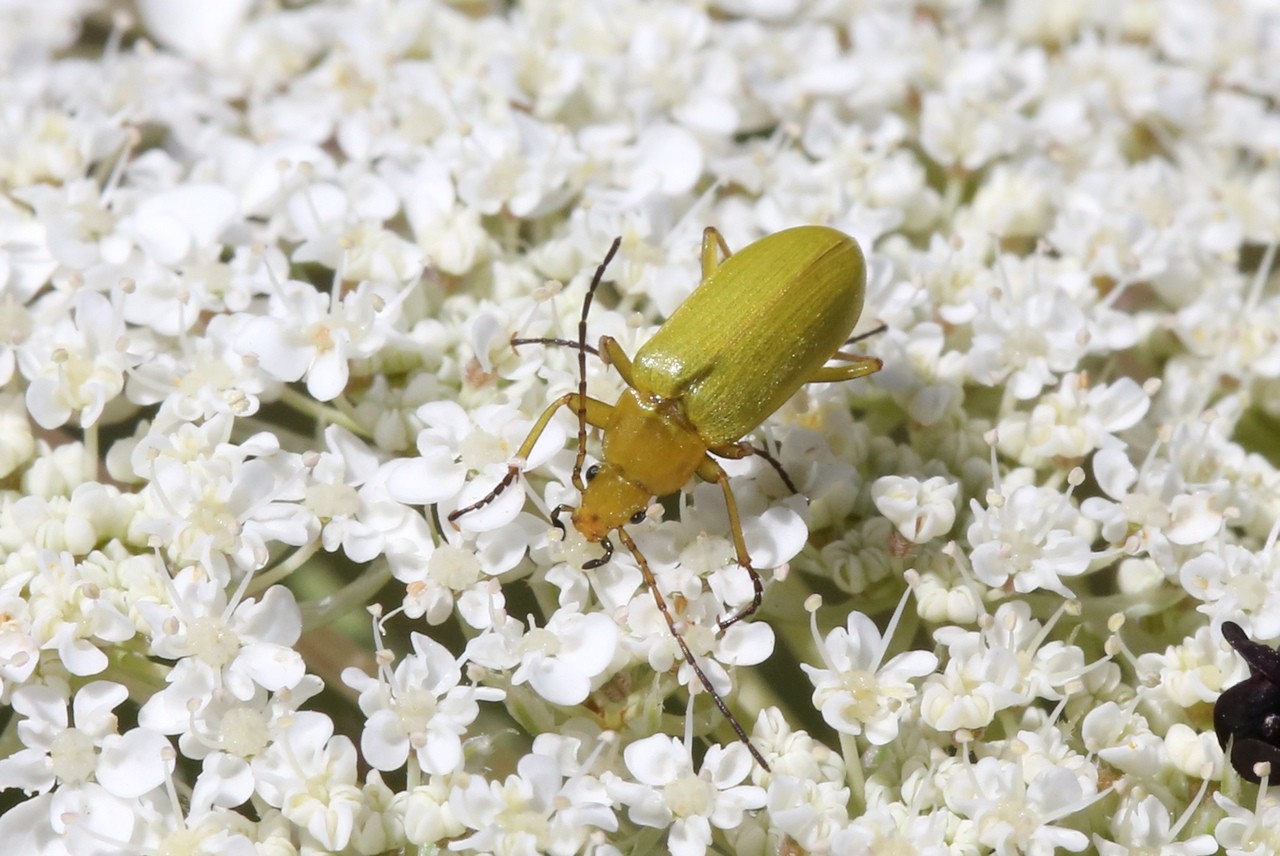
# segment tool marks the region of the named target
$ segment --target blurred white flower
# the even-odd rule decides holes
[[[145,504],[136,525],[159,538],[179,565],[198,563],[224,586],[230,578],[232,566],[242,571],[260,569],[269,559],[268,543],[279,542],[299,546],[313,540],[318,523],[314,515],[301,501],[305,496],[304,468],[300,456],[280,451],[277,438],[263,432],[238,445],[227,442],[232,420],[228,417],[209,421],[200,428],[181,426],[171,436],[153,434],[133,452],[135,471],[151,478],[144,492]]]
[[[1086,377],[1075,373],[1068,373],[1063,376],[1056,392],[1042,396],[1032,410],[1012,412],[998,424],[998,447],[1002,453],[1011,455],[1027,466],[1043,466],[1054,459],[1081,459],[1098,449],[1116,443],[1114,433],[1133,427],[1146,413],[1151,402],[1139,385],[1130,378],[1122,378],[1110,385],[1090,386]]]
[[[498,689],[460,686],[461,674],[460,663],[440,644],[416,632],[411,638],[415,653],[404,658],[394,671],[383,672],[376,679],[354,668],[343,670],[343,681],[359,692],[361,709],[368,718],[361,742],[363,755],[376,769],[388,771],[402,767],[412,749],[421,769],[431,774],[444,775],[459,771],[463,757],[461,737],[479,714],[478,701],[501,701],[506,694]]]
[[[1087,538],[1079,532],[1080,514],[1064,495],[1055,490],[1029,485],[1016,487],[1008,496],[999,496],[984,509],[976,500],[971,500],[973,520],[966,534],[972,548],[971,559],[975,575],[988,586],[1001,587],[1009,583],[1018,593],[1046,589],[1067,597],[1073,596],[1060,579],[1065,576],[1078,576],[1086,571],[1094,557]]]
[[[879,479],[872,485],[871,494],[878,510],[892,522],[900,535],[911,543],[922,544],[948,532],[954,523],[956,514],[955,504],[960,486],[938,475],[924,481],[909,477],[887,476]]]
[[[1132,710],[1134,703],[1123,707],[1109,700],[1089,711],[1083,719],[1081,734],[1085,748],[1122,772],[1142,778],[1152,778],[1158,773],[1166,757],[1163,741],[1151,731],[1146,718]]]
[[[228,42],[257,0],[234,0],[207,8],[200,8],[172,0],[139,0],[138,11],[147,29],[161,44],[194,58],[204,60],[215,60],[222,56]]]
[[[453,849],[499,854],[547,853],[553,856],[569,856],[580,851],[594,829],[612,831],[618,827],[610,799],[602,785],[591,777],[573,776],[566,778],[555,759],[535,753],[520,758],[516,773],[501,781],[486,781],[482,776],[468,776],[449,793],[448,804],[454,817],[472,832],[454,843]]]
[[[814,685],[813,701],[827,723],[840,732],[857,735],[863,733],[872,745],[883,745],[897,738],[900,720],[910,709],[908,703],[918,694],[912,680],[932,673],[938,666],[938,657],[927,651],[907,651],[885,661],[890,639],[897,623],[895,614],[883,638],[873,621],[862,613],[853,612],[849,615],[847,628],[836,627],[824,640],[817,637],[816,612],[811,615],[811,628],[822,655],[826,669],[800,664]]]
[[[74,296],[74,316],[59,315],[37,324],[18,352],[18,366],[28,381],[26,400],[33,419],[44,429],[59,428],[75,415],[82,426],[91,427],[101,416],[106,405],[123,390],[125,373],[139,359],[130,353],[130,340],[120,313],[107,298],[94,292],[83,291]]]
[[[289,383],[306,377],[308,391],[320,401],[328,401],[342,394],[349,380],[349,360],[370,356],[384,344],[402,297],[382,287],[364,283],[343,297],[326,295],[303,283],[292,282],[282,285],[272,296],[270,314],[255,316],[243,325],[235,347],[243,356],[251,359],[269,375]]]
[[[1270,2],[841,4],[764,0],[471,3],[0,1],[0,527],[0,698],[15,710],[5,776],[40,787],[0,816],[0,837],[14,853],[483,851],[615,854],[659,841],[675,852],[1042,852],[1063,849],[1259,852],[1276,848],[1272,802],[1238,805],[1210,710],[1249,670],[1219,632],[1228,620],[1267,646],[1279,638],[1280,398],[1280,161],[1276,11]],[[758,456],[724,461],[764,598],[753,618],[721,630],[757,593],[737,554],[721,485],[700,480],[654,502],[631,532],[669,606],[669,624],[629,550],[594,568],[605,548],[548,519],[581,499],[571,477],[578,452],[596,462],[624,378],[594,352],[607,334],[632,356],[700,284],[702,229],[716,227],[732,249],[801,223],[830,225],[856,238],[866,259],[862,317],[847,348],[883,359],[884,370],[859,382],[806,384],[743,440],[770,450],[794,487]],[[806,335],[729,311],[705,324],[787,350]],[[707,701],[672,627],[770,765],[756,764]],[[579,436],[576,414],[560,408],[524,456],[516,455],[545,407],[583,385],[596,423]],[[753,414],[771,371],[735,363],[731,351],[714,365]],[[841,627],[811,641],[799,623],[818,595]],[[740,281],[742,303],[761,300],[787,254]],[[347,676],[360,692],[325,694],[328,659],[367,664]],[[613,238],[622,238],[580,334],[584,292]],[[375,617],[384,644],[338,620],[362,609]],[[673,361],[702,354],[702,333],[673,344]],[[666,441],[647,436],[633,448],[658,464]],[[78,710],[106,686],[111,717]],[[820,715],[838,734],[795,728]],[[808,311],[801,282],[786,310]]]
[[[299,828],[317,847],[333,851],[343,849],[350,839],[361,803],[361,794],[356,782],[357,753],[350,740],[342,735],[335,735],[332,720],[319,713],[301,710],[278,730],[276,740],[251,763],[257,792],[268,805],[280,810],[281,815]]]
[[[1170,812],[1157,796],[1151,795],[1139,798],[1137,794],[1131,794],[1114,815],[1111,826],[1114,842],[1102,840],[1100,836],[1095,836],[1094,842],[1102,856],[1120,856],[1145,850],[1158,852],[1163,856],[1207,856],[1217,851],[1218,845],[1211,834],[1203,833],[1194,835],[1184,840],[1177,839],[1189,815],[1172,824]]]
[[[16,731],[24,747],[0,762],[0,788],[20,788],[29,793],[44,793],[54,787],[75,789],[95,781],[113,796],[127,799],[140,796],[164,783],[172,763],[165,759],[169,745],[163,736],[146,728],[136,728],[120,734],[114,709],[128,697],[126,687],[110,681],[91,681],[80,688],[70,700],[67,686],[33,685],[17,688],[12,697],[13,710],[22,717]],[[69,703],[74,716],[67,716]]]
[[[1214,794],[1214,801],[1225,814],[1214,827],[1214,836],[1217,843],[1228,856],[1255,856],[1269,851],[1280,852],[1280,805],[1266,799],[1259,793],[1254,809],[1246,808],[1220,792]]]
[[[115,645],[133,638],[137,631],[134,624],[103,590],[95,565],[89,562],[77,562],[71,553],[38,550],[34,557],[22,556],[28,564],[28,601],[31,638],[38,641],[42,650],[55,651],[63,668],[72,675],[79,677],[101,674],[111,665],[108,653]],[[23,664],[20,653],[17,665]]]
[[[1225,688],[1248,678],[1248,671],[1242,659],[1221,643],[1220,634],[1208,626],[1202,626],[1179,644],[1169,646],[1162,652],[1150,652],[1139,655],[1136,665],[1138,676],[1148,685],[1141,691],[1145,696],[1170,701],[1186,709],[1200,702],[1214,701]]]
[[[1035,398],[1043,388],[1054,383],[1058,374],[1074,370],[1087,352],[1089,341],[1085,317],[1078,299],[1064,287],[1051,281],[1042,282],[1035,271],[1018,264],[1018,269],[1009,273],[998,288],[974,294],[973,343],[968,355],[969,371],[974,379],[985,385],[1005,384],[1016,398],[1025,400]]]
[[[747,776],[754,762],[742,744],[711,748],[696,773],[687,748],[677,739],[663,735],[654,735],[630,744],[623,753],[626,765],[634,781],[615,777],[607,781],[609,795],[628,807],[629,818],[639,825],[669,830],[665,844],[673,856],[702,856],[712,842],[712,827],[723,829],[738,826],[745,811],[765,806],[766,792],[759,786],[740,784]]]
[[[947,804],[975,824],[979,842],[1001,856],[1024,853],[1049,855],[1059,848],[1074,852],[1085,850],[1089,837],[1077,830],[1055,825],[1056,821],[1083,808],[1095,796],[1083,788],[1078,777],[1065,769],[1049,768],[1028,779],[1019,763],[985,756],[973,764],[967,774],[953,775],[947,793]]]
[[[292,593],[281,585],[268,588],[259,598],[227,603],[222,585],[196,568],[182,569],[169,584],[171,603],[141,603],[137,605],[149,628],[151,654],[175,661],[170,687],[151,696],[156,703],[174,693],[181,695],[191,679],[188,670],[200,675],[195,681],[212,691],[225,691],[241,701],[253,698],[258,687],[271,692],[294,688],[304,677],[305,664],[294,647],[301,633],[301,617]],[[170,705],[190,708],[193,699],[184,698]]]
[[[555,612],[545,628],[531,627],[521,641],[518,649],[520,661],[512,676],[512,682],[517,685],[527,682],[541,696],[554,704],[571,705],[583,702],[591,690],[593,681],[611,664],[618,642],[618,627],[609,617],[596,613],[584,615],[563,611]]]

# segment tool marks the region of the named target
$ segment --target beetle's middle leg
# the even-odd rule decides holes
[[[752,602],[731,618],[718,620],[719,628],[724,629],[754,614],[762,603],[763,583],[759,575],[753,567],[746,547],[736,500],[730,487],[728,473],[710,456],[704,458],[697,471],[698,475],[706,481],[714,481],[720,485],[725,499],[730,523],[731,535],[735,548],[738,563],[746,569],[751,579],[754,591]]]
[[[588,398],[581,400],[578,393],[566,393],[547,407],[531,429],[515,456],[520,462],[526,460],[549,423],[561,407],[567,407],[584,417],[586,423],[596,427],[603,427],[614,407],[596,399]],[[496,499],[519,476],[520,466],[514,463],[508,466],[508,472],[495,488],[476,502],[454,511],[447,516],[447,521],[457,529],[456,520],[465,514],[483,507]]]
[[[549,345],[573,348],[598,357],[607,366],[613,365],[628,386],[633,386],[631,378],[631,361],[615,338],[608,336],[602,336],[598,347],[582,344],[575,340],[552,337],[524,338],[514,337],[510,340],[512,347],[532,344]]]
[[[798,494],[799,491],[781,463],[765,447],[759,447],[743,442],[728,444],[710,449],[712,453],[722,458],[739,459],[753,455],[761,457],[771,465],[792,494]]]
[[[863,341],[867,339],[878,335],[886,331],[888,327],[887,323],[879,322],[876,326],[871,329],[850,338],[845,342],[843,347]]]
[[[724,238],[716,228],[708,226],[704,229],[700,256],[702,281],[704,281],[726,260],[732,255]]]

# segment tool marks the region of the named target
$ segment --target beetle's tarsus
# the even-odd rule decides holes
[[[611,560],[614,551],[611,543],[608,538],[603,538],[600,543],[605,552],[601,557],[587,561],[583,565],[583,570],[590,570],[598,568],[606,564]],[[617,530],[621,533],[622,530]]]
[[[746,569],[752,581],[754,592],[752,602],[735,615],[727,619],[722,619],[717,622],[720,629],[724,630],[736,623],[750,617],[758,610],[762,603],[763,591],[763,581],[754,568],[747,565]]]

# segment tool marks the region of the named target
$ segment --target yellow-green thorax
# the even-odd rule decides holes
[[[609,532],[628,522],[636,513],[644,510],[654,496],[664,496],[677,492],[690,480],[706,455],[707,447],[684,414],[678,400],[643,395],[635,389],[626,389],[613,409],[603,432],[603,461],[598,471],[588,484],[580,505],[573,515],[573,525],[590,541],[599,541]]]

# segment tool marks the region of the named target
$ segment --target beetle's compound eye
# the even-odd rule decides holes
[[[631,515],[629,522],[633,525],[637,525],[643,522],[646,518],[646,509],[640,509]]]
[[[588,483],[596,477],[601,467],[597,464],[592,464],[585,472],[585,478]]]

